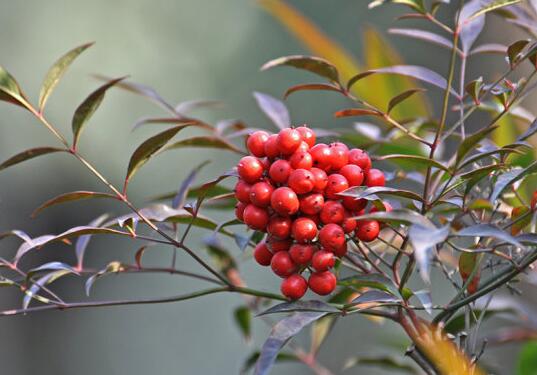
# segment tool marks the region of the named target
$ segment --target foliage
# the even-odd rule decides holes
[[[136,172],[158,155],[172,149],[186,147],[213,148],[243,156],[243,140],[255,129],[240,121],[222,121],[214,125],[188,115],[191,108],[214,106],[211,101],[187,102],[173,106],[151,88],[123,78],[108,79],[82,102],[72,117],[73,141],[68,141],[44,115],[47,102],[69,66],[92,44],[84,44],[63,55],[46,74],[37,107],[33,105],[14,77],[0,66],[0,100],[26,109],[57,138],[59,144],[24,150],[0,164],[0,171],[54,152],[78,159],[81,166],[102,182],[105,191],[74,191],[49,199],[33,212],[44,215],[51,206],[99,198],[119,201],[128,212],[118,217],[100,216],[86,226],[75,227],[59,234],[46,234],[33,238],[19,229],[0,234],[0,240],[15,238],[20,244],[12,259],[0,258],[1,285],[21,291],[22,307],[0,312],[4,316],[51,310],[182,301],[217,293],[239,293],[245,301],[233,314],[243,338],[250,339],[254,322],[283,314],[259,352],[248,357],[243,370],[266,375],[278,361],[301,361],[317,374],[332,374],[315,357],[337,321],[358,315],[395,322],[406,333],[409,344],[405,359],[397,358],[398,353],[350,358],[345,367],[372,365],[406,373],[449,374],[481,374],[488,365],[482,356],[487,342],[480,335],[483,320],[497,313],[498,294],[517,291],[512,284],[526,280],[525,272],[537,260],[536,209],[537,193],[531,176],[537,173],[536,119],[522,104],[534,89],[537,64],[537,3],[508,0],[466,1],[370,0],[371,11],[379,12],[392,5],[409,11],[399,18],[427,23],[430,29],[392,27],[391,34],[433,44],[445,50],[447,64],[441,73],[420,65],[407,65],[375,30],[365,30],[365,58],[362,64],[291,6],[279,0],[263,0],[261,5],[277,18],[316,55],[283,56],[267,62],[262,70],[291,67],[309,72],[319,81],[291,86],[283,97],[309,90],[326,91],[348,103],[335,113],[334,123],[351,124],[355,117],[361,120],[342,134],[319,129],[317,135],[365,149],[388,170],[389,187],[352,188],[342,193],[369,202],[362,219],[373,219],[384,223],[380,238],[372,243],[350,240],[350,251],[337,266],[339,281],[337,291],[327,299],[291,302],[277,293],[248,288],[238,269],[238,263],[224,238],[232,239],[248,255],[262,238],[256,231],[246,231],[236,219],[220,223],[211,218],[213,210],[230,210],[235,202],[229,181],[236,177],[235,169],[195,186],[201,164],[180,184],[179,191],[158,195],[155,201],[170,201],[139,208],[128,199],[128,186]],[[167,128],[142,142],[131,155],[122,188],[116,186],[100,173],[76,146],[108,90],[125,89],[154,102],[165,112],[163,116],[141,119],[135,126],[160,123]],[[195,292],[162,298],[67,302],[54,292],[55,282],[66,277],[86,279],[86,294],[104,275],[151,272],[189,277],[212,286]],[[122,236],[142,243],[133,245],[132,264],[111,259],[107,265],[90,266],[84,258],[92,236]],[[529,39],[514,41],[509,45],[477,43],[489,17],[498,17],[527,33]],[[200,267],[195,270],[176,269],[175,254],[170,264],[159,267],[146,267],[142,257],[149,247],[169,247],[188,254]],[[75,249],[76,265],[53,261],[28,269],[21,260],[57,241]],[[279,130],[292,125],[286,103],[271,95],[255,92],[256,103]],[[467,76],[467,61],[490,53],[505,59],[507,68],[493,79]],[[518,319],[520,327],[507,326],[491,336],[497,344],[535,339],[537,330],[530,319]],[[535,373],[535,342],[525,345],[517,370],[519,374]],[[289,353],[280,350],[306,327],[311,327],[311,350],[289,345]],[[206,255],[190,246],[193,226],[207,230]],[[431,287],[442,279],[453,288],[448,303],[442,303]],[[439,113],[435,113],[422,85],[443,95]],[[513,301],[502,313],[520,318],[522,309]],[[381,197],[388,199],[396,209],[390,212],[378,208]],[[191,126],[197,134],[178,140],[181,131]],[[379,90],[368,90],[366,84],[374,84]],[[450,18],[438,14],[455,14]]]

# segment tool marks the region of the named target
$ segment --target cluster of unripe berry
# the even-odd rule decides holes
[[[343,257],[347,252],[347,236],[353,236],[360,241],[369,242],[376,239],[380,230],[379,222],[372,220],[356,220],[364,211],[367,201],[339,194],[352,187],[364,185],[369,187],[385,185],[385,178],[382,171],[371,168],[371,161],[367,153],[360,149],[349,149],[345,144],[338,142],[330,144],[316,143],[316,133],[305,125],[295,128],[286,128],[273,135],[261,130],[253,133],[247,138],[247,147],[251,155],[243,157],[237,165],[239,179],[235,187],[235,195],[238,201],[235,211],[237,218],[253,229],[268,233],[267,238],[259,243],[254,250],[254,258],[261,266],[270,266],[275,274],[283,278],[280,291],[289,299],[299,299],[305,294],[308,288],[320,295],[327,295],[335,289],[337,281],[330,269],[334,267],[337,258]],[[310,273],[308,281],[300,274],[309,269]],[[391,208],[385,203],[386,210]]]

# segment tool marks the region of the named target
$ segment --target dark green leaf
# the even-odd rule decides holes
[[[292,94],[299,91],[328,91],[341,92],[341,89],[333,85],[327,84],[299,84],[301,85],[296,85],[291,87],[287,89],[284,95],[284,99],[286,99]]]
[[[289,113],[284,103],[277,99],[269,95],[258,92],[254,92],[253,94],[256,101],[259,107],[272,122],[280,129],[281,129],[291,126],[291,121]]]
[[[508,187],[512,187],[514,183],[522,179],[531,174],[537,173],[537,160],[524,169],[515,169],[499,176],[497,181],[495,185],[490,199],[493,202],[497,200],[501,195]]]
[[[378,160],[403,160],[411,162],[415,164],[422,165],[428,167],[434,167],[445,171],[449,171],[449,169],[441,163],[437,161],[424,156],[410,155],[395,154],[393,155],[389,155],[383,156],[378,158]]]
[[[484,128],[469,136],[461,143],[457,151],[456,165],[459,165],[460,161],[473,149],[486,137],[495,130],[499,126],[494,126],[490,127]]]
[[[40,148],[35,148],[27,150],[13,156],[7,160],[0,164],[0,171],[9,167],[30,159],[43,155],[57,152],[61,152],[65,151],[64,149],[52,147],[38,147]]]
[[[422,92],[427,90],[421,89],[409,89],[398,95],[392,98],[389,103],[387,113],[391,112],[393,108],[413,95],[418,92]]]
[[[352,187],[338,194],[342,196],[349,196],[354,197],[358,199],[378,199],[377,195],[387,195],[394,196],[416,200],[422,202],[423,200],[421,196],[415,193],[410,191],[387,187],[373,187],[369,188],[363,187]]]
[[[48,98],[67,70],[72,63],[81,53],[94,44],[92,41],[91,43],[87,43],[71,50],[65,54],[52,65],[46,75],[40,92],[39,103],[39,111],[42,113]]]
[[[398,295],[398,290],[393,281],[380,274],[368,274],[364,275],[357,275],[348,277],[340,280],[337,284],[358,289],[366,287],[381,290],[390,293],[394,295]]]
[[[223,244],[215,234],[213,234],[205,239],[204,241],[207,247],[208,252],[218,270],[224,274],[227,274],[230,270],[238,268],[234,258],[230,254],[230,252]]]
[[[12,75],[1,66],[0,67],[0,101],[4,101],[12,103],[20,106],[26,109],[27,100],[19,85]]]
[[[118,199],[115,195],[104,193],[88,191],[76,191],[62,194],[47,201],[40,206],[36,209],[34,211],[31,216],[35,217],[47,208],[58,204],[75,201],[82,200],[101,198],[105,198]]]
[[[484,78],[480,77],[479,78],[470,82],[465,86],[465,90],[470,96],[474,101],[475,105],[480,105],[480,97],[481,91],[483,87],[483,79]]]
[[[73,146],[75,149],[84,126],[99,107],[105,96],[107,90],[126,78],[124,77],[115,79],[101,86],[87,97],[79,106],[75,111],[72,121],[73,139]]]
[[[306,311],[315,312],[336,313],[340,313],[340,310],[333,306],[317,300],[303,301],[299,300],[299,301],[281,303],[274,306],[256,315],[260,316],[277,313],[284,313],[301,311],[302,312]]]
[[[376,72],[370,71],[367,71],[357,74],[350,79],[347,84],[347,91],[349,91],[355,83],[356,83],[360,80],[367,77],[368,76],[373,74]]]
[[[145,124],[171,124],[184,127],[188,127],[193,126],[212,131],[214,130],[213,126],[199,120],[190,118],[162,117],[151,117],[139,119],[133,126],[133,131]]]
[[[276,359],[279,352],[286,342],[296,335],[306,326],[326,315],[326,312],[297,312],[290,316],[283,319],[276,324],[273,328],[270,335],[263,345],[260,355],[256,363],[255,371],[255,375],[268,375]]]
[[[234,310],[234,317],[235,321],[241,332],[243,336],[246,340],[249,340],[251,335],[251,314],[250,310],[247,306],[243,306],[238,308]]]
[[[516,375],[537,375],[537,341],[532,341],[523,345],[518,355],[516,367]]]
[[[410,227],[409,234],[409,239],[411,244],[414,249],[414,255],[419,267],[420,275],[425,282],[430,283],[430,265],[434,255],[433,251],[436,245],[442,244],[447,238],[449,234],[449,226],[438,228],[424,227],[420,225],[414,225]]]
[[[135,150],[130,159],[125,181],[126,186],[130,180],[134,175],[152,156],[166,145],[178,132],[184,128],[184,127],[180,125],[166,130],[150,138],[144,142]]]
[[[282,57],[269,61],[262,66],[261,70],[265,70],[279,66],[291,66],[300,69],[306,70],[335,82],[339,82],[339,75],[336,67],[326,60],[318,57],[305,56],[299,55],[290,56]]]
[[[376,302],[377,303],[395,303],[400,301],[400,299],[392,294],[381,291],[375,290],[370,290],[372,291],[367,291],[363,293],[352,301],[353,305],[368,304]]]
[[[524,49],[530,42],[529,40],[520,40],[515,42],[510,45],[509,46],[507,50],[507,55],[511,68],[513,68],[519,61],[521,57],[521,53]]]
[[[167,150],[176,149],[188,147],[205,148],[212,148],[228,150],[241,154],[243,154],[243,151],[231,143],[222,138],[217,137],[213,136],[198,136],[189,138],[170,144],[164,148]]]

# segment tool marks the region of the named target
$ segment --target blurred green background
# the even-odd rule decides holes
[[[262,73],[258,68],[265,62],[278,56],[308,52],[252,0],[129,0],[103,1],[28,0],[23,1],[3,1],[0,5],[0,63],[14,75],[32,100],[36,101],[42,79],[50,64],[68,49],[88,41],[98,42],[74,64],[49,101],[46,116],[67,136],[70,132],[70,122],[74,108],[99,84],[90,74],[97,73],[115,77],[128,74],[134,81],[151,85],[172,103],[193,99],[221,99],[226,103],[223,108],[195,113],[207,121],[237,117],[256,127],[271,127],[257,108],[250,92],[256,90],[280,96],[290,84],[316,80],[297,71],[286,70]],[[269,328],[259,322],[255,323],[255,341],[249,344],[244,342],[234,325],[231,311],[242,303],[239,295],[219,295],[179,304],[140,306],[46,313],[0,319],[2,335],[0,354],[2,373],[19,374],[237,374],[244,360],[266,337]],[[29,217],[34,208],[50,197],[72,190],[105,190],[102,186],[73,159],[65,155],[52,155],[23,164],[0,174],[0,231],[19,228],[34,236],[46,233],[56,233],[73,226],[86,224],[104,211],[120,214],[126,212],[120,205],[100,201],[75,203],[51,209],[32,221]],[[156,130],[148,128],[131,132],[132,125],[139,117],[162,114],[155,106],[138,97],[119,90],[111,90],[83,134],[80,149],[116,185],[122,184],[129,156],[137,145]],[[311,18],[331,36],[359,57],[362,43],[360,32],[367,24],[385,30],[401,10],[391,6],[368,12],[366,0],[295,0],[289,2]],[[231,167],[237,158],[221,152],[184,150],[168,153],[151,162],[137,175],[130,187],[130,197],[139,207],[147,203],[147,197],[176,189],[191,167],[206,159],[216,159],[200,176],[201,181]],[[358,316],[341,322],[322,350],[320,360],[337,374],[346,357],[363,354],[398,353],[405,343],[401,331],[390,324],[378,325]],[[96,283],[92,298],[114,298],[174,295],[198,288],[200,284],[177,276],[111,276]],[[23,149],[35,146],[56,145],[55,139],[36,121],[20,109],[0,103],[0,160],[5,159]],[[317,127],[347,126],[351,121],[335,122],[331,113],[349,104],[333,95],[322,93],[304,93],[288,99],[293,121]],[[94,238],[87,253],[87,262],[99,268],[112,260],[133,261],[133,254],[139,244],[117,238]],[[446,52],[434,47],[395,37],[392,41],[408,62],[426,65],[440,71],[445,70]],[[240,266],[251,286],[277,291],[279,281],[245,257]],[[24,259],[25,265],[61,258],[68,262],[75,260],[72,248],[60,244]],[[70,299],[83,298],[83,280],[71,279],[58,283],[59,290]],[[170,258],[170,249],[156,247],[144,260],[151,264],[166,264]],[[5,290],[0,303],[3,309],[21,305],[21,293]],[[274,374],[308,374],[302,365],[286,364],[275,367]],[[10,256],[16,248],[16,242],[3,241],[0,246],[3,256]],[[381,370],[359,367],[345,372],[351,374],[383,374]],[[509,373],[513,360],[494,359],[494,349],[489,356]],[[185,257],[179,257],[181,268],[196,267]],[[508,33],[501,33],[501,42],[516,40]],[[489,70],[502,60],[495,58],[486,63]],[[194,245],[203,233],[195,232]]]

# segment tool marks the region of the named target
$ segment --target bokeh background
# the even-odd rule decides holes
[[[132,80],[153,86],[172,103],[193,99],[219,99],[225,101],[224,107],[195,113],[207,121],[237,117],[254,127],[271,127],[258,109],[251,94],[253,90],[280,96],[289,85],[313,78],[292,70],[259,72],[261,64],[278,56],[308,52],[253,0],[103,0],[1,1],[0,6],[0,63],[13,74],[35,103],[42,79],[50,64],[65,51],[86,41],[97,41],[71,68],[49,101],[47,116],[65,135],[69,134],[71,115],[79,103],[99,84],[90,74],[98,73],[113,77],[129,74]],[[0,357],[2,373],[18,374],[236,374],[250,353],[261,343],[270,329],[256,320],[253,343],[245,343],[233,323],[232,310],[242,303],[239,295],[218,295],[184,303],[44,313],[0,319]],[[74,203],[51,209],[34,219],[28,217],[35,207],[50,197],[72,190],[105,190],[102,186],[73,159],[65,155],[49,155],[0,173],[0,231],[16,228],[35,236],[86,224],[104,211],[119,214],[127,212],[118,204],[99,201]],[[154,129],[145,128],[132,133],[132,125],[141,117],[162,114],[153,104],[120,90],[111,90],[84,133],[79,149],[117,186],[122,182],[130,154]],[[400,10],[392,6],[369,12],[366,0],[295,0],[289,1],[356,56],[361,57],[362,31],[368,25],[382,30],[390,26]],[[201,173],[200,181],[229,168],[237,159],[223,152],[186,150],[168,153],[149,163],[136,177],[130,187],[130,197],[139,207],[147,203],[147,197],[176,189],[193,166],[208,158],[215,161]],[[319,359],[337,374],[346,358],[356,355],[397,352],[406,344],[399,329],[387,323],[380,325],[358,316],[342,321],[324,345]],[[143,276],[107,277],[96,284],[91,298],[149,297],[183,293],[201,286],[196,282],[174,276]],[[0,103],[0,160],[32,146],[56,145],[55,139],[35,120],[20,109]],[[331,113],[348,103],[327,93],[305,93],[288,99],[293,121],[326,128],[349,126],[349,122],[335,122]],[[445,71],[448,53],[436,47],[392,36],[391,41],[409,63],[426,65],[438,71]],[[138,244],[115,238],[93,238],[86,259],[97,268],[112,260],[131,261]],[[277,291],[279,281],[244,257],[240,265],[250,285],[264,289]],[[72,248],[61,245],[50,247],[24,261],[29,263],[50,259],[75,260]],[[509,375],[517,348],[513,346],[498,352],[493,349],[487,357]],[[57,289],[69,299],[83,298],[83,280],[71,279],[59,282]],[[502,26],[502,34],[491,20],[486,38],[505,43],[516,40],[516,34]],[[491,57],[469,67],[469,75],[493,70],[504,64],[499,57]],[[144,260],[151,264],[167,264],[172,250],[155,247]],[[0,302],[2,309],[20,305],[21,293],[4,290]],[[276,366],[274,374],[309,374],[302,365],[285,364]],[[3,240],[0,244],[2,256],[12,255],[17,243]],[[346,374],[383,374],[379,369],[356,367]],[[195,267],[186,257],[179,258],[181,268]],[[194,245],[204,233],[195,231]]]

